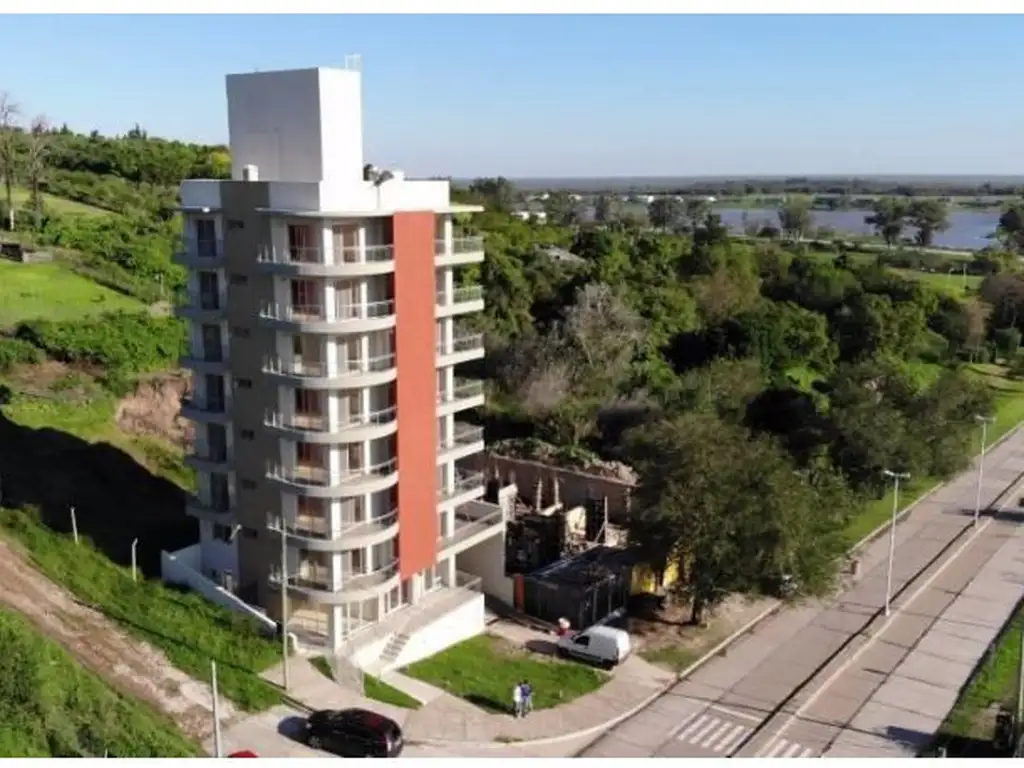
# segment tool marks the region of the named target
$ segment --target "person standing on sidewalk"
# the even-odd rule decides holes
[[[513,710],[514,718],[518,719],[522,717],[524,712],[523,689],[523,683],[519,682],[514,686],[512,695],[513,703]]]
[[[531,684],[527,681],[523,681],[522,686],[523,711],[524,715],[531,713],[533,710],[533,689]]]

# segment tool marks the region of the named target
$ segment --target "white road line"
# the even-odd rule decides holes
[[[702,742],[700,746],[705,749],[716,743],[719,738],[730,728],[732,724],[728,722],[724,722],[720,721],[721,725],[715,730]]]
[[[764,718],[751,714],[730,709],[713,703],[709,708],[731,716],[758,723],[762,722]]]
[[[795,757],[797,753],[801,751],[801,745],[792,742],[790,748],[788,749],[783,757],[787,758],[791,758]]]
[[[721,722],[718,718],[711,718],[707,725],[693,734],[688,740],[688,744],[696,744],[704,738],[717,724]]]
[[[669,735],[669,738],[675,738],[678,733],[699,714],[699,711],[693,711],[686,715],[672,730]]]
[[[801,758],[808,758],[810,757],[812,753],[812,749],[808,747],[804,749],[802,753],[798,756]]]
[[[786,747],[789,742],[785,739],[778,739],[764,757],[769,758],[774,758],[779,757],[782,752]]]
[[[746,726],[736,725],[728,735],[715,746],[714,752],[724,752],[728,750],[742,739],[749,730]]]
[[[703,714],[691,723],[690,723],[676,736],[676,740],[683,741],[694,730],[701,727],[708,718],[707,714]]]

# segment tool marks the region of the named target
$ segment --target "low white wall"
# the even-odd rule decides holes
[[[453,645],[483,632],[485,628],[484,596],[480,594],[464,603],[449,613],[412,634],[399,656],[388,668],[400,668],[422,659],[433,655]]]
[[[456,569],[481,578],[481,587],[484,593],[508,605],[514,605],[514,581],[505,575],[505,536],[494,536],[456,555]]]
[[[161,578],[166,583],[186,586],[216,604],[247,615],[256,620],[262,627],[270,632],[277,632],[277,625],[275,621],[210,580],[201,574],[201,554],[200,545],[196,544],[173,553],[161,551]]]
[[[352,663],[361,668],[365,668],[371,665],[379,659],[384,648],[394,633],[389,633],[384,636],[367,643],[352,654],[350,659]]]

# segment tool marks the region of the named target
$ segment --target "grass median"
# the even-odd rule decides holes
[[[203,755],[198,746],[185,738],[167,718],[142,702],[124,697],[91,672],[79,665],[59,644],[40,634],[32,624],[18,614],[0,610],[0,733],[0,756],[21,758],[78,757],[194,757]]]
[[[196,593],[177,590],[154,580],[133,580],[129,570],[113,563],[83,538],[77,545],[70,536],[56,533],[44,525],[33,511],[0,509],[0,529],[6,537],[20,544],[40,571],[84,603],[94,606],[126,631],[162,651],[174,666],[198,680],[208,680],[211,659],[217,662],[220,692],[245,710],[257,711],[269,708],[282,700],[278,689],[259,677],[260,673],[280,659],[280,648],[277,642],[260,634],[253,622],[241,615],[215,605]]]
[[[412,710],[419,709],[422,705],[420,701],[380,679],[370,675],[365,675],[363,680],[365,697],[389,705]],[[311,658],[311,664],[322,674],[331,680],[335,679],[334,672],[328,659],[322,656]]]

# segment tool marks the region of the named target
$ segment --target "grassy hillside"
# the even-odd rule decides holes
[[[202,754],[198,747],[180,734],[170,721],[140,701],[128,699],[108,686],[97,676],[83,668],[57,643],[39,634],[29,622],[17,614],[0,610],[0,725],[0,757],[124,757],[194,757]]]
[[[49,194],[43,193],[44,208],[61,215],[107,215],[111,212],[100,208]],[[13,205],[19,209],[30,206],[30,191],[23,188],[13,188]]]
[[[144,305],[134,299],[99,285],[91,280],[74,273],[65,265],[58,262],[43,264],[22,264],[0,259],[0,329],[10,327],[24,321],[40,318],[62,321],[121,310],[142,310]]]

